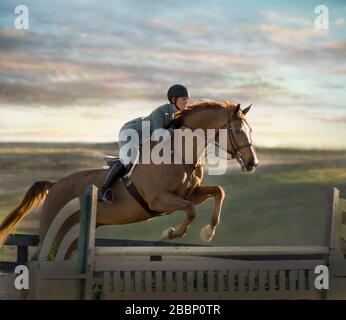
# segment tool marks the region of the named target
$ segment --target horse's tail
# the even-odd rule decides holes
[[[49,190],[56,182],[44,181],[37,181],[28,190],[19,206],[14,209],[3,221],[0,226],[0,247],[4,244],[6,240],[9,235],[24,218],[29,214],[31,210],[37,208],[40,203],[44,200],[47,195]]]

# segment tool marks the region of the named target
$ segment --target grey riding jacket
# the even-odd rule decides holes
[[[142,121],[150,121],[150,134],[157,129],[162,128],[167,129],[172,134],[174,128],[170,127],[173,119],[174,113],[179,109],[173,104],[165,104],[158,107],[153,111],[146,117],[139,117],[132,120],[126,123],[121,127],[120,132],[124,129],[134,129],[138,134],[141,142],[142,136]]]

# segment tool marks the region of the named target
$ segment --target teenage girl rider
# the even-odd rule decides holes
[[[121,128],[119,134],[119,155],[120,161],[115,162],[109,171],[100,190],[100,196],[99,201],[109,203],[113,202],[114,196],[113,192],[111,188],[117,179],[126,173],[127,165],[134,160],[122,152],[122,146],[127,143],[127,136],[123,134],[125,129],[133,129],[137,132],[140,142],[142,137],[142,121],[150,121],[150,135],[154,130],[165,127],[172,136],[174,128],[170,126],[173,119],[173,116],[176,111],[185,109],[188,101],[189,95],[187,88],[184,86],[179,84],[175,84],[168,89],[167,96],[169,102],[156,108],[149,116],[137,118],[126,123]],[[131,139],[130,141],[135,141],[135,139]]]

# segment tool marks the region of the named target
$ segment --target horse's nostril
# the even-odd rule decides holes
[[[255,165],[255,161],[254,160],[250,160],[248,164],[249,167],[254,167]]]
[[[258,165],[258,161],[255,161],[255,159],[253,159],[248,162],[248,167],[257,167]]]

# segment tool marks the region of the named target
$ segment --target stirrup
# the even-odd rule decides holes
[[[101,197],[102,202],[107,203],[112,203],[114,199],[114,194],[112,189],[110,188],[108,188]]]

